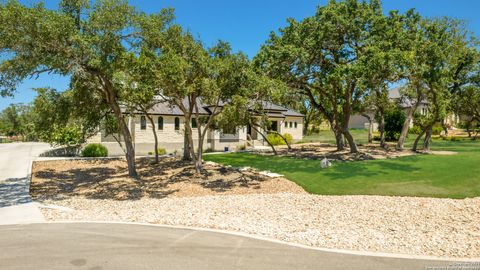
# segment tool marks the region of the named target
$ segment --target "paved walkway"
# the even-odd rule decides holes
[[[50,270],[61,269],[170,269],[224,270],[235,269],[272,269],[279,270],[290,269],[367,270],[383,270],[387,269],[402,270],[428,269],[427,267],[448,266],[452,263],[426,260],[387,258],[341,254],[301,248],[267,241],[220,233],[194,230],[140,225],[88,223],[72,223],[56,224],[37,224],[0,226],[0,255],[1,269],[46,269]]]
[[[50,148],[49,144],[39,143],[9,143],[5,144],[0,144],[0,224],[11,224],[37,222],[45,221],[39,209],[37,203],[32,202],[29,193],[29,179],[31,162],[39,155]]]

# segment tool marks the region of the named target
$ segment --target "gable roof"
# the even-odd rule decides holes
[[[304,117],[304,115],[300,113],[282,106],[266,101],[262,101],[261,104],[263,108],[267,113],[267,115],[272,115],[272,117],[276,117],[285,118],[286,116],[295,117]],[[173,105],[166,101],[161,101],[153,106],[147,113],[157,115],[163,115],[182,116],[184,115],[179,106]],[[209,105],[202,102],[201,99],[197,99],[197,105],[199,109],[199,115],[207,115],[211,114],[211,109],[215,105]],[[185,107],[188,107],[188,101],[189,100],[185,99],[182,101]],[[222,107],[229,102],[222,102],[218,107]]]
[[[409,98],[405,96],[402,95],[401,90],[402,87],[396,87],[389,90],[389,99],[394,100],[397,102],[400,107],[404,108],[408,108],[412,106],[414,102]],[[424,100],[420,103],[423,104],[427,104],[427,102],[428,101]]]

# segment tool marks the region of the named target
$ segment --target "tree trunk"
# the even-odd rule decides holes
[[[191,126],[191,122],[189,118],[187,117],[185,117],[184,128],[186,136],[186,140],[188,143],[188,148],[185,148],[188,150],[190,159],[188,159],[194,162],[194,163],[197,161],[194,148],[193,137]],[[185,156],[185,149],[184,151],[184,158]]]
[[[154,146],[155,160],[155,164],[159,163],[158,145],[158,139],[155,127],[155,124],[153,119],[150,114],[146,114],[146,115],[150,122],[152,126],[152,130],[154,137]]]
[[[429,126],[426,131],[426,135],[425,136],[423,146],[423,150],[426,152],[430,151],[430,145],[432,134],[432,127],[434,126]]]
[[[443,135],[446,137],[448,137],[448,132],[449,134],[447,124],[445,119],[442,119],[441,121],[442,127],[444,131],[445,134]]]
[[[418,104],[418,102],[414,104],[416,105],[410,107],[408,111],[407,116],[403,125],[403,127],[399,138],[397,143],[396,148],[398,150],[403,150],[406,137],[407,137],[410,126],[410,124],[413,118],[414,112],[416,111]]]
[[[121,135],[119,132],[118,136],[119,134],[118,138],[116,135],[112,134],[111,134],[112,136],[120,147],[125,154],[126,154],[126,151],[122,144],[121,139]]]
[[[120,108],[116,102],[110,102],[111,105],[118,122],[121,131],[123,135],[126,148],[126,156],[129,176],[133,178],[137,178],[138,176],[136,169],[135,160],[135,151],[130,131],[126,123],[123,115]]]
[[[282,139],[286,144],[288,148],[288,151],[291,151],[292,149],[290,144],[287,140],[286,137],[285,137],[278,132],[272,132],[280,136]]]
[[[369,115],[366,113],[360,114],[367,119],[369,123],[368,136],[368,143],[372,143],[373,141],[373,118]]]
[[[187,161],[191,161],[192,159],[190,148],[190,144],[187,132],[188,131],[184,130],[184,147],[182,160]]]
[[[195,169],[197,173],[200,173],[203,167],[203,138],[199,138],[199,141],[197,150],[197,154],[195,162]]]
[[[334,128],[332,129],[335,135],[336,144],[337,148],[337,151],[343,151],[345,148],[344,140],[342,132],[336,128]]]
[[[358,148],[353,138],[353,137],[349,131],[347,126],[347,128],[342,129],[342,132],[349,145],[350,149],[350,153],[359,153]]]
[[[304,124],[303,130],[303,134],[305,137],[308,133],[309,121],[305,121]]]
[[[425,134],[426,130],[424,129],[417,137],[414,142],[412,149],[412,151],[416,152],[418,147],[418,143],[422,136]]]
[[[261,132],[259,132],[259,130],[255,127],[252,124],[252,128],[258,133],[256,134],[260,134],[264,140],[265,141],[267,142],[272,149],[272,150],[275,156],[276,154],[277,156],[277,152],[275,148],[271,143],[272,142],[269,142],[265,135]]]
[[[468,136],[470,139],[472,134],[471,129],[472,121],[467,121],[467,125],[466,130],[468,134]]]
[[[103,76],[99,75],[99,79],[103,81],[106,99],[110,106],[116,118],[122,134],[124,138],[126,149],[126,157],[128,169],[129,176],[133,178],[137,178],[138,176],[136,169],[135,160],[135,150],[132,139],[130,131],[126,123],[125,124],[125,119],[117,100],[117,99],[112,82],[108,79],[104,78]]]
[[[380,141],[380,147],[385,148],[386,146],[385,129],[385,120],[383,111],[380,112],[379,121],[380,119],[379,123]]]

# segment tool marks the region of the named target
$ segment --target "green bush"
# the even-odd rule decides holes
[[[286,144],[284,140],[282,139],[280,135],[273,133],[271,133],[267,135],[267,139],[271,144],[275,146],[278,145],[284,145]],[[291,144],[293,140],[293,138],[291,134],[285,133],[283,135],[289,144]]]
[[[416,125],[413,126],[413,127],[409,129],[409,133],[412,134],[416,134],[418,135],[422,133],[422,128],[420,126]]]
[[[423,128],[417,125],[414,125],[413,127],[409,129],[409,133],[418,135],[422,133],[423,129]],[[432,135],[440,135],[443,130],[442,126],[440,125],[434,125],[432,128]]]
[[[108,156],[108,151],[106,147],[101,144],[93,143],[95,144],[88,144],[82,151],[81,155],[84,157],[104,157]]]
[[[240,145],[238,146],[237,146],[236,150],[237,150],[241,151],[246,150],[246,145]]]
[[[457,142],[461,141],[461,138],[453,136],[451,137],[443,137],[440,139],[447,141]]]
[[[203,153],[210,153],[214,152],[214,149],[210,147],[205,149],[204,148]]]
[[[406,117],[405,112],[398,108],[393,110],[385,112],[385,139],[388,141],[397,141],[401,133]]]
[[[435,135],[440,135],[443,130],[443,129],[441,125],[436,125],[432,127],[432,134]]]
[[[166,149],[164,148],[158,148],[157,151],[158,155],[165,155],[166,153]]]

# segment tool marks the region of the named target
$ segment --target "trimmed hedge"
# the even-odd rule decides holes
[[[93,144],[89,144],[82,150],[81,155],[84,157],[107,157],[108,155],[108,151],[106,147],[101,144],[95,143]]]

